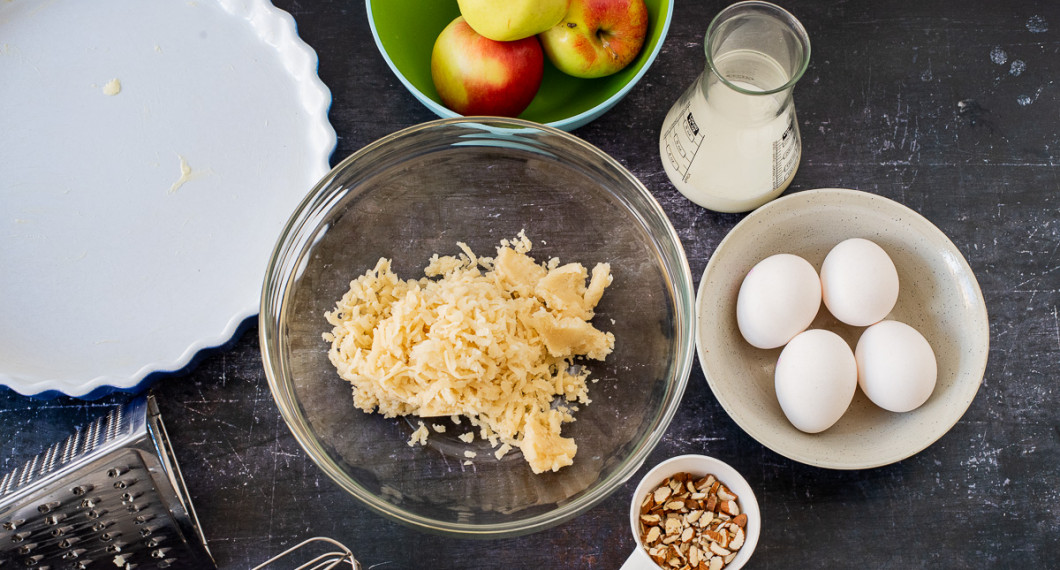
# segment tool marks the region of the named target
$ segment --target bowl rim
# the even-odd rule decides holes
[[[752,212],[733,227],[716,247],[701,277],[696,296],[696,321],[697,357],[712,393],[732,420],[746,433],[765,447],[787,458],[810,466],[838,470],[870,469],[889,465],[916,455],[942,438],[963,416],[974,400],[985,374],[989,353],[990,336],[987,308],[978,281],[964,256],[944,232],[919,213],[899,202],[874,193],[844,188],[816,188],[793,193],[772,201]],[[716,271],[718,252],[724,250],[727,243],[739,238],[741,231],[759,223],[759,219],[775,210],[787,208],[794,202],[810,200],[817,196],[853,198],[881,205],[901,214],[924,228],[947,250],[956,254],[962,272],[970,276],[974,291],[974,320],[983,325],[976,330],[975,361],[970,368],[972,374],[977,380],[962,392],[962,397],[957,400],[951,415],[934,424],[931,439],[918,447],[909,447],[871,461],[826,461],[800,452],[782,448],[768,437],[768,430],[755,427],[728,397],[720,395],[719,380],[711,375],[709,351],[702,346],[702,318],[708,298],[713,292],[706,292],[712,273]]]
[[[608,111],[626,96],[647,72],[661,51],[667,37],[673,13],[674,0],[664,0],[667,6],[665,12],[661,14],[662,27],[659,38],[641,68],[613,95],[589,109],[571,117],[542,124],[561,130],[570,131],[585,125]],[[441,118],[466,118],[430,98],[409,81],[393,61],[383,45],[376,26],[372,6],[373,0],[365,0],[368,21],[376,47],[393,73],[410,93],[425,106]]]
[[[385,136],[361,148],[342,161],[319,181],[296,208],[280,234],[269,260],[263,282],[259,318],[259,341],[263,364],[271,394],[289,430],[313,463],[341,487],[372,510],[386,517],[417,529],[464,538],[497,538],[523,535],[546,529],[580,515],[612,494],[636,473],[662,438],[681,404],[695,359],[695,291],[687,258],[678,234],[660,204],[639,180],[615,159],[590,143],[560,129],[520,119],[495,117],[462,117],[434,120],[405,128]],[[296,241],[302,229],[316,222],[313,208],[325,205],[333,180],[349,165],[372,155],[392,142],[423,131],[452,125],[501,125],[516,132],[538,131],[563,138],[596,155],[629,182],[663,225],[667,237],[662,253],[673,258],[665,271],[673,282],[676,330],[683,331],[684,338],[673,358],[677,361],[669,400],[656,416],[649,434],[619,468],[597,483],[590,493],[561,505],[548,512],[513,521],[483,525],[437,521],[395,506],[360,488],[330,461],[329,455],[306,427],[306,423],[283,375],[286,364],[280,336],[274,329],[279,328],[290,283],[294,276],[283,269],[298,269],[282,263],[293,253],[300,253],[310,242]]]

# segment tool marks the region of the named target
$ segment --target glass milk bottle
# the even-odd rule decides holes
[[[801,156],[801,140],[792,97],[793,87],[807,68],[810,54],[809,38],[801,23],[785,10],[768,2],[746,1],[731,5],[720,12],[709,25],[704,42],[706,69],[668,112],[660,133],[660,153],[665,172],[678,190],[698,205],[720,212],[744,212],[752,210],[779,196],[789,185],[796,172]]]

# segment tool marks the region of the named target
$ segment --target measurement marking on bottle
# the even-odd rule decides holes
[[[690,103],[686,103],[682,111],[667,129],[664,136],[666,155],[673,168],[680,176],[682,180],[687,182],[690,176],[689,169],[705,138],[700,129],[690,109]]]
[[[793,116],[780,139],[774,142],[772,146],[773,161],[773,187],[778,187],[791,176],[798,165],[800,154],[800,150],[795,135],[796,127]]]

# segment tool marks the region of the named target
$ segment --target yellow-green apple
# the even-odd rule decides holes
[[[460,12],[470,26],[479,34],[496,41],[513,41],[532,36],[549,29],[559,22],[567,12],[569,0],[457,0]]]
[[[431,71],[434,84],[445,106],[461,115],[480,115],[517,116],[529,105],[539,89],[543,74],[544,56],[540,43],[536,36],[508,42],[500,42],[489,39],[475,32],[462,17],[457,17],[439,35],[432,50]]]
[[[571,0],[568,12],[558,24],[539,35],[546,55],[557,68],[567,74],[578,77],[591,78],[606,76],[621,70],[634,60],[640,51],[646,38],[649,15],[644,0]]]

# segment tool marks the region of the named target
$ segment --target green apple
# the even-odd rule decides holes
[[[431,72],[433,82],[444,105],[455,112],[466,115],[518,116],[530,103],[539,89],[543,74],[544,56],[540,43],[535,35],[520,40],[503,42],[491,40],[475,32],[462,17],[457,17],[438,35],[432,51]]]
[[[552,27],[560,21],[567,12],[570,0],[457,0],[460,12],[470,26],[479,34],[495,41],[513,41],[533,36]]]
[[[539,35],[546,55],[559,70],[574,77],[591,78],[607,76],[624,68],[636,58],[642,48],[646,38],[649,15],[644,0],[571,0],[567,14],[559,23]]]

